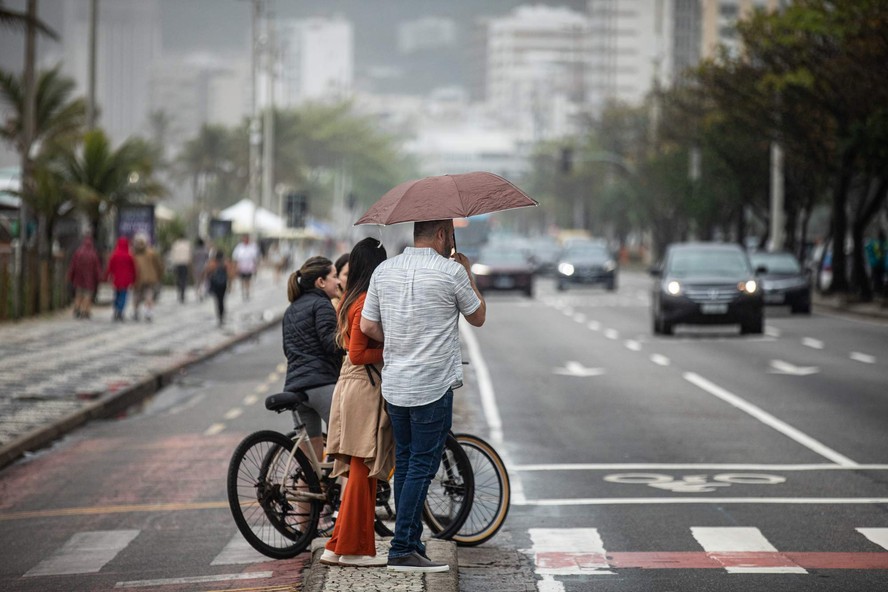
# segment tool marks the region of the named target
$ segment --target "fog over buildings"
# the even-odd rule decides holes
[[[259,56],[255,98],[261,108],[272,96],[277,107],[294,107],[305,101],[353,100],[357,108],[407,138],[405,149],[416,153],[428,174],[485,168],[510,175],[521,175],[525,151],[534,142],[580,134],[582,118],[595,117],[609,100],[639,105],[655,84],[666,85],[712,50],[718,40],[732,40],[734,22],[755,6],[772,4],[775,0],[553,0],[530,2],[507,0],[331,0],[321,3],[304,0],[264,0],[267,19],[259,22]],[[132,134],[151,136],[160,119],[166,120],[167,153],[174,153],[206,123],[235,126],[251,114],[254,100],[251,37],[253,2],[243,0],[101,0],[98,33],[97,93],[101,124],[116,144]],[[86,94],[89,28],[89,0],[43,0],[38,14],[61,35],[60,43],[41,37],[38,43],[40,68],[62,64],[63,71],[77,81],[79,92]],[[0,69],[22,71],[24,36],[20,31],[4,30],[0,39]],[[16,165],[18,159],[6,146],[0,154],[0,166]],[[24,10],[25,0],[6,0],[6,8]]]

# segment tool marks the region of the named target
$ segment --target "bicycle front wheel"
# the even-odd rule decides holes
[[[227,482],[229,506],[238,529],[251,546],[267,556],[277,559],[292,558],[307,548],[315,534],[323,498],[318,480],[308,460],[300,450],[293,450],[294,442],[282,434],[272,431],[260,431],[247,436],[237,447],[230,461]]]
[[[498,453],[489,443],[474,435],[461,433],[454,436],[469,458],[473,470],[474,482],[474,494],[470,513],[463,525],[452,538],[459,546],[477,546],[492,538],[503,525],[510,507],[510,481],[504,463]]]
[[[469,457],[452,434],[448,434],[438,469],[430,484],[423,510],[423,516],[427,525],[437,538],[450,539],[458,532],[468,517],[471,510],[474,493],[474,477]]]

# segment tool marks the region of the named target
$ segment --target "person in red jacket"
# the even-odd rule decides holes
[[[93,296],[101,279],[101,266],[98,255],[94,247],[92,236],[86,235],[83,239],[81,245],[75,252],[70,262],[67,274],[67,279],[75,290],[74,311],[74,318],[89,319]]]
[[[136,275],[136,268],[134,259],[130,253],[128,239],[120,236],[115,250],[109,260],[106,274],[113,285],[115,291],[113,320],[118,321],[123,321],[123,315],[125,308],[128,291],[135,281]]]

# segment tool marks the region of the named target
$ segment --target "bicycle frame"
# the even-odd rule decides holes
[[[294,423],[294,431],[287,435],[295,442],[288,455],[284,471],[285,476],[290,474],[290,468],[293,464],[295,456],[297,450],[301,449],[307,458],[320,483],[324,482],[325,477],[333,467],[333,462],[323,462],[318,459],[310,439],[305,430],[305,426],[295,408],[291,412]],[[303,502],[326,501],[326,492],[315,493],[300,491],[294,486],[292,495],[286,495],[287,501]]]

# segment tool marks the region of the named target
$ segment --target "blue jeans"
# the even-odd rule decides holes
[[[394,491],[397,514],[394,533],[389,552],[389,558],[403,557],[415,552],[425,555],[425,547],[420,539],[422,532],[422,510],[430,483],[440,465],[445,439],[451,427],[453,392],[449,390],[437,401],[417,407],[405,407],[387,404],[394,435],[396,461],[394,479]]]
[[[115,311],[122,313],[125,309],[126,301],[127,300],[128,288],[122,289],[115,289],[114,307]]]

